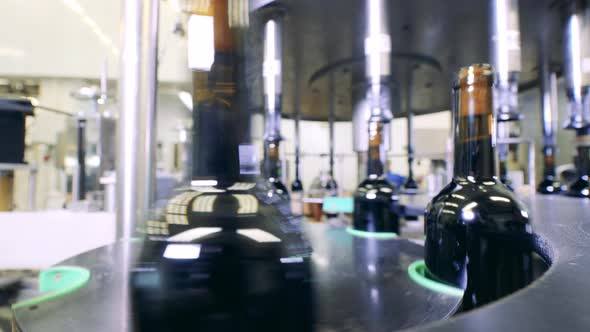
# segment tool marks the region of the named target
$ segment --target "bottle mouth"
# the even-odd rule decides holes
[[[457,77],[453,84],[455,89],[480,84],[485,84],[489,86],[493,85],[494,81],[494,71],[493,67],[489,64],[485,63],[478,63],[463,67],[462,67],[457,71],[455,77]]]

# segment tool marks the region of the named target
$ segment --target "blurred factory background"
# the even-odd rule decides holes
[[[0,13],[20,13],[3,16],[0,32],[0,96],[8,98],[27,97],[35,108],[34,115],[26,118],[25,156],[26,166],[14,168],[12,186],[5,187],[2,198],[5,209],[0,218],[20,220],[19,212],[32,219],[52,219],[57,212],[104,213],[110,225],[101,241],[89,242],[98,245],[114,235],[113,224],[115,133],[115,122],[118,116],[117,81],[119,74],[121,3],[117,0],[57,0],[35,1],[5,0],[0,3]],[[190,165],[186,144],[190,144],[192,118],[191,73],[189,69],[189,39],[191,35],[187,6],[192,6],[190,1],[162,0],[160,8],[158,59],[157,132],[157,174],[160,192],[172,188],[183,180]],[[443,74],[437,75],[428,65],[416,66],[416,70],[425,72],[413,84],[413,89],[415,170],[414,174],[421,190],[433,193],[440,189],[441,179],[432,179],[433,173],[447,172],[450,143],[451,115],[449,109],[450,74],[456,69],[448,64],[467,62],[445,53],[448,59],[436,59],[438,50],[425,39],[436,40],[437,33],[468,34],[459,27],[436,21],[442,33],[423,27],[437,10],[428,10],[423,21],[416,20],[416,26],[398,22],[392,35],[406,38],[423,32],[407,52],[433,50],[431,56],[441,63]],[[319,43],[312,24],[302,28],[308,38],[305,49],[318,61],[306,61],[299,74],[306,83],[302,85],[301,158],[301,178],[305,188],[309,188],[329,169],[330,133],[326,116],[329,106],[327,80],[322,77],[322,68],[340,55],[316,55],[329,49],[329,45],[312,50],[307,46]],[[358,157],[354,150],[352,114],[353,99],[337,82],[335,108],[334,175],[340,195],[350,196],[364,175],[359,176]],[[542,156],[538,149],[543,146],[540,95],[536,81],[537,61],[527,61],[527,57],[536,59],[536,51],[525,45],[523,49],[523,71],[518,103],[524,119],[521,123],[519,136],[525,140],[532,140],[537,148],[534,161],[535,183],[543,177]],[[405,101],[401,101],[394,115],[390,131],[389,172],[403,176],[408,173],[407,152],[407,126]],[[292,91],[285,88],[284,113],[287,117],[280,123],[283,136],[283,183],[292,183],[295,171],[295,153]],[[557,130],[557,169],[572,168],[574,132]],[[509,171],[516,186],[526,185],[529,167],[527,146],[520,144],[513,162],[509,163]],[[79,180],[77,138],[81,118],[86,119],[85,177],[85,200],[79,200]],[[558,112],[560,125],[567,117],[563,78],[558,78]],[[252,129],[262,158],[263,113],[254,117]],[[536,40],[534,23],[523,19],[522,40]],[[396,10],[418,14],[424,0],[412,5],[396,3]],[[335,76],[336,82],[351,80],[350,68],[345,63]],[[313,17],[314,3],[306,3],[307,12],[297,14]],[[355,7],[351,5],[335,15],[351,15]],[[557,46],[552,50],[557,61],[561,56],[561,49]],[[4,234],[8,223],[0,223],[0,232]],[[477,5],[465,3],[465,13]],[[404,40],[394,37],[394,48]],[[294,59],[287,56],[285,62],[292,66]],[[520,6],[535,6],[530,0]],[[403,96],[405,87],[397,92]],[[164,191],[159,197],[169,197]]]

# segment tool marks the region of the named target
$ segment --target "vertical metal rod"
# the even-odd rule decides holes
[[[108,94],[108,63],[106,58],[103,63],[100,80],[100,97],[102,104],[106,101]]]
[[[92,101],[94,109],[94,113],[96,116],[98,136],[98,140],[96,149],[96,153],[100,161],[100,163],[94,186],[95,190],[101,188],[100,179],[108,169],[104,168],[109,166],[104,152],[106,147],[103,126],[104,126],[103,115],[100,109],[99,105],[105,105],[107,98],[107,93],[108,89],[107,85],[108,77],[108,71],[107,60],[105,59],[102,67],[100,79],[100,95],[97,99],[93,99]]]
[[[541,97],[542,119],[542,132],[544,140],[544,145],[549,145],[553,146],[556,144],[555,137],[557,129],[557,82],[556,73],[551,71],[550,68],[548,59],[546,60],[542,60],[540,71],[541,81]]]
[[[521,70],[521,55],[519,21],[518,0],[490,0],[490,30],[491,34],[490,47],[491,52],[490,57],[495,70],[496,78],[496,88],[495,106],[497,109],[497,119],[500,121],[508,121],[519,120],[520,116],[518,110],[518,76]]]
[[[151,204],[154,191],[155,110],[156,106],[157,72],[157,44],[159,0],[124,0],[123,5],[123,20],[122,43],[120,62],[119,98],[120,102],[120,115],[118,125],[117,178],[117,238],[128,239],[133,236],[137,222],[144,219]]]
[[[86,126],[87,120],[83,118],[79,118],[77,121],[77,165],[78,169],[77,186],[78,190],[77,190],[75,199],[78,201],[84,200],[86,195],[86,167],[85,163],[86,155]]]
[[[283,25],[280,19],[276,18],[266,22],[264,30],[264,37],[263,82],[266,112],[265,117],[266,122],[265,127],[265,141],[275,143],[281,140],[280,126],[282,101],[282,35]]]
[[[533,193],[535,189],[535,176],[536,172],[535,167],[535,146],[533,141],[529,141],[528,144],[528,171],[529,169],[528,178],[528,182],[529,188]]]
[[[414,155],[414,126],[413,122],[414,118],[414,114],[412,110],[412,96],[413,74],[414,68],[410,68],[407,74],[406,91],[406,98],[407,124],[407,149],[408,157],[407,155],[408,169],[408,177],[406,182],[403,186],[407,189],[417,189],[417,184],[414,179],[413,167]]]
[[[555,177],[555,168],[554,159],[556,151],[556,144],[557,122],[558,113],[557,76],[555,72],[551,70],[550,58],[548,53],[549,51],[547,42],[544,38],[541,43],[540,62],[540,70],[539,70],[541,94],[541,111],[543,143],[544,167],[544,180],[548,177]],[[554,178],[550,180],[556,181]]]
[[[577,130],[590,126],[590,116],[585,109],[584,100],[587,93],[587,88],[590,84],[590,69],[584,63],[589,56],[587,43],[588,35],[587,37],[588,29],[585,28],[590,8],[583,1],[571,1],[565,9],[565,21],[563,27],[563,67],[565,82],[565,88],[567,100],[567,110],[568,118],[564,124],[564,129]]]
[[[31,166],[29,169],[29,179],[28,200],[28,210],[33,212],[36,208],[36,191],[37,185],[36,187],[37,171],[37,166]]]
[[[329,173],[332,178],[334,177],[334,132],[335,112],[335,108],[336,100],[335,91],[334,74],[330,72],[329,79],[329,96],[330,100],[329,103]]]
[[[300,180],[300,134],[301,108],[299,88],[297,79],[295,81],[294,101],[295,103],[295,122],[294,120],[295,129],[295,180]]]

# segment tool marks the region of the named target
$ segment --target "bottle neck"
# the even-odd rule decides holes
[[[576,134],[577,146],[577,158],[576,156],[577,163],[577,167],[578,177],[586,176],[590,175],[590,127],[577,130]]]
[[[263,170],[265,177],[270,178],[279,179],[280,177],[279,147],[280,141],[265,141],[264,156],[264,170]]]
[[[586,176],[590,175],[590,147],[588,146],[579,146],[577,149],[577,168],[578,176],[583,177],[581,176]]]
[[[383,123],[379,121],[369,121],[369,140],[368,161],[367,174],[369,177],[374,176],[380,177],[379,176],[383,175],[384,169],[383,162],[385,154],[384,151],[382,131],[383,133]]]
[[[483,179],[490,179],[494,178],[496,173],[495,166],[496,165],[492,134],[493,118],[491,114],[486,115],[468,116],[461,116],[457,119],[455,141],[455,149],[454,158],[455,162],[454,173],[455,177],[464,178],[472,177]]]
[[[491,75],[483,75],[477,76],[471,72],[459,82],[454,89],[455,121],[454,178],[466,179],[489,180],[496,178],[495,138],[495,127],[496,123],[493,113],[493,95]]]
[[[555,164],[555,146],[545,146],[543,150],[544,160],[544,178],[553,177],[556,175]]]
[[[247,137],[249,131],[247,119],[248,115],[243,100],[243,93],[240,93],[244,68],[244,60],[240,46],[241,31],[235,27],[230,27],[228,15],[228,0],[218,0],[211,2],[210,11],[214,19],[214,60],[209,70],[193,72],[193,94],[195,101],[193,116],[194,127],[193,134],[193,178],[214,178],[220,183],[225,183],[229,184],[238,180],[240,176],[240,169],[239,146],[248,142]]]

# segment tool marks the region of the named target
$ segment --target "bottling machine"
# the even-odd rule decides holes
[[[590,259],[585,253],[590,235],[590,209],[588,200],[558,195],[538,195],[532,190],[510,191],[502,182],[502,153],[497,164],[494,152],[511,142],[505,123],[520,119],[518,94],[541,87],[543,104],[535,109],[542,121],[521,121],[543,135],[545,170],[540,192],[561,189],[551,161],[557,146],[555,88],[558,75],[565,77],[570,127],[577,129],[577,144],[585,142],[586,101],[585,71],[586,1],[480,0],[429,1],[341,0],[213,0],[185,1],[185,14],[199,24],[199,57],[191,70],[193,105],[193,165],[191,179],[177,190],[162,210],[153,207],[154,127],[157,54],[158,0],[128,0],[124,2],[119,97],[121,107],[117,161],[117,242],[63,261],[39,274],[40,292],[13,304],[13,330],[25,332],[42,331],[388,331],[404,329],[425,331],[584,330],[588,328],[586,299],[590,294],[586,272]],[[280,178],[280,117],[326,121],[352,121],[353,130],[347,138],[330,135],[332,142],[342,139],[352,140],[362,181],[354,194],[351,222],[309,222],[291,201],[301,186],[297,175],[290,194]],[[454,174],[452,182],[433,198],[424,194],[406,195],[383,176],[387,149],[400,137],[390,124],[392,118],[408,116],[410,130],[414,115],[453,110]],[[578,182],[565,191],[570,193],[587,183],[587,151],[578,144]],[[403,217],[425,211],[425,233],[412,237]],[[256,146],[251,125],[253,114],[265,114],[266,127],[261,146]],[[551,37],[565,32],[564,47],[551,47],[557,40],[538,41],[539,25],[546,26]],[[415,152],[409,132],[407,160],[411,169]],[[413,188],[411,175],[406,187]]]

